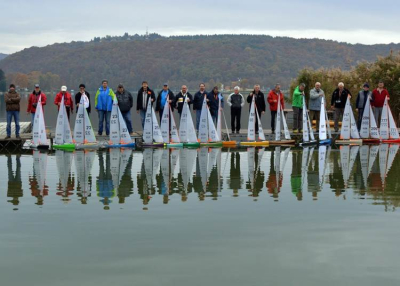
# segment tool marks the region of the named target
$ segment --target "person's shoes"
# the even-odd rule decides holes
[[[102,133],[99,133],[96,135],[101,136],[102,136]]]
[[[239,130],[237,130],[236,133],[239,134],[240,134]]]
[[[134,134],[134,132],[131,132],[130,135],[133,136]]]
[[[21,140],[21,138],[18,134],[16,137],[17,140]]]
[[[271,130],[273,131],[270,133],[275,134],[275,130]]]
[[[110,135],[106,133],[106,136],[108,136]]]
[[[6,136],[5,138],[6,140],[12,138],[10,136]]]
[[[293,133],[298,133],[298,130],[297,129],[293,129]]]

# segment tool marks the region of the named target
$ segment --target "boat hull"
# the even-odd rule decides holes
[[[183,147],[192,148],[196,148],[200,147],[200,143],[198,142],[194,142],[190,143],[183,143]]]
[[[320,145],[329,145],[333,142],[332,141],[329,137],[329,139],[321,140],[317,143]]]
[[[387,143],[396,144],[400,144],[400,139],[384,139],[386,140],[381,140],[382,143]]]
[[[237,147],[237,141],[223,141],[222,143],[223,147],[228,147],[232,148]]]
[[[295,140],[281,140],[279,141],[269,141],[269,145],[273,146],[282,145],[295,145]]]
[[[223,145],[223,143],[221,142],[208,142],[206,143],[200,143],[200,147],[222,147]]]
[[[183,143],[167,143],[166,146],[168,148],[182,148],[184,146]]]
[[[62,150],[68,150],[66,151],[71,150],[71,151],[75,150],[75,146],[76,148],[75,144],[62,144],[60,145],[53,145],[52,147],[53,149]]]
[[[259,146],[268,147],[269,145],[269,141],[256,141],[252,142],[240,142],[240,145],[243,146]]]
[[[133,143],[125,144],[121,144],[109,145],[106,147],[111,148],[135,148],[136,146],[136,145],[133,141]]]
[[[75,149],[81,150],[84,149],[99,149],[101,146],[96,142],[97,143],[93,143],[77,144],[75,145]]]
[[[366,139],[362,139],[364,145],[365,144],[380,144],[381,140],[379,139],[375,139],[370,138]]]
[[[47,150],[49,149],[49,145],[39,145],[35,146],[31,146],[30,148],[32,149],[43,150]]]
[[[311,146],[316,145],[319,143],[315,140],[313,141],[305,142],[301,142],[300,141],[299,146],[303,146],[307,147],[305,146]]]
[[[335,141],[336,144],[345,145],[362,145],[363,141],[362,139],[340,139]]]
[[[165,144],[163,143],[143,143],[142,146],[144,148],[164,148]]]

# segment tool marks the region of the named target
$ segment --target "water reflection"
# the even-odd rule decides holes
[[[198,201],[217,200],[228,197],[250,197],[252,201],[271,200],[277,202],[285,200],[318,200],[321,196],[334,197],[345,200],[352,199],[367,199],[367,204],[384,205],[386,210],[395,209],[399,203],[399,184],[396,176],[400,167],[398,156],[399,145],[381,145],[345,146],[335,149],[325,146],[300,148],[255,148],[223,150],[216,148],[182,149],[146,149],[142,151],[133,151],[129,149],[113,149],[106,151],[84,151],[68,152],[59,150],[50,154],[33,151],[33,156],[21,155],[6,155],[0,157],[7,164],[8,172],[7,200],[16,210],[21,207],[21,202],[31,200],[23,196],[24,187],[30,189],[36,205],[44,205],[46,195],[58,199],[47,201],[53,204],[59,201],[65,204],[97,204],[105,210],[109,210],[118,205],[129,204],[140,200],[143,209],[148,210],[150,205],[169,204],[171,200],[185,202],[192,200]],[[52,175],[47,175],[48,170]]]

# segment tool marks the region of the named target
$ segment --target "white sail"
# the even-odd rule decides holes
[[[321,100],[320,117],[319,136],[319,140],[326,140],[327,138],[326,116],[325,113],[326,113],[324,100],[323,96]],[[329,125],[329,122],[328,123]]]
[[[153,143],[153,135],[152,110],[152,108],[150,102],[147,106],[145,117],[145,120],[143,134],[143,139],[144,143],[149,144]]]
[[[374,139],[380,139],[380,133],[378,128],[377,125],[374,114],[372,110],[372,108],[371,106],[369,107],[370,111],[370,137]]]
[[[178,175],[179,169],[178,164],[179,166],[179,154],[180,154],[179,150],[172,150],[171,153],[171,171],[174,177],[177,177]]]
[[[171,143],[179,143],[181,142],[178,134],[178,130],[176,124],[173,113],[171,109],[171,107],[169,107],[170,116],[171,122]]]
[[[257,108],[256,109],[256,114],[258,122],[258,134],[259,140],[264,141],[265,141],[265,136],[261,121],[261,120],[258,113]]]
[[[40,192],[40,193],[43,197],[43,193],[45,185],[46,178],[47,160],[47,153],[43,153],[37,150],[33,150],[33,166],[34,174],[36,178]]]
[[[115,99],[112,106],[112,108],[110,120],[110,140],[111,144],[115,145],[119,144],[120,140],[120,130],[119,126],[118,107],[118,103]]]
[[[325,169],[326,155],[327,146],[322,145],[320,146],[319,147],[319,184],[321,188],[324,182]],[[322,114],[322,110],[321,108],[321,112]],[[322,127],[322,124],[321,125]]]
[[[152,117],[153,135],[153,140],[158,143],[162,143],[163,142],[163,138],[162,137],[161,132],[156,116],[154,112],[154,110],[152,110]]]
[[[81,96],[81,102],[80,102],[76,116],[74,130],[74,137],[75,143],[84,143],[85,138],[85,134],[84,123],[85,119],[84,110],[85,110],[83,102],[83,98]]]
[[[249,116],[248,129],[247,141],[254,141],[256,140],[255,133],[255,112],[255,102],[254,97],[253,95],[252,99]]]
[[[308,121],[308,125],[309,133],[311,141],[315,141],[314,131],[313,131],[310,118],[308,113],[307,112]]]
[[[346,140],[350,139],[350,128],[351,124],[350,113],[351,111],[350,100],[351,99],[347,98],[343,115],[343,117],[340,135],[340,139],[346,139]]]
[[[389,124],[388,115],[389,117],[388,110],[389,110],[388,107],[387,98],[385,98],[384,105],[382,111],[380,126],[380,137],[383,139],[389,139]]]
[[[188,113],[187,116],[187,138],[189,143],[193,143],[198,142],[195,129],[194,126],[191,114],[189,108],[188,104],[186,102],[186,108]]]
[[[133,142],[128,130],[126,123],[118,106],[118,111],[119,125],[120,143],[123,144],[129,144]]]
[[[64,97],[63,95],[60,105],[58,114],[56,130],[56,134],[54,143],[57,144],[64,144],[64,143],[68,144],[72,143],[72,138],[71,131],[67,114],[64,101]]]
[[[194,143],[197,142],[197,138],[194,127],[192,118],[191,116],[189,107],[185,97],[184,103],[182,111],[180,125],[179,134],[182,142]]]
[[[308,118],[307,109],[305,101],[305,97],[303,96],[303,131],[303,142],[309,142],[310,140],[309,127]],[[308,149],[307,150],[308,152]]]
[[[211,112],[210,114],[209,109],[207,113],[208,115],[208,136],[209,140],[207,141],[215,142],[220,141],[215,128],[214,123],[212,119]]]
[[[351,146],[346,145],[347,146],[340,146],[340,158],[342,173],[343,178],[345,185],[345,187],[347,187],[347,183],[350,175],[349,168],[350,147]]]
[[[160,125],[162,138],[164,143],[169,143],[170,141],[170,123],[169,125],[170,119],[170,111],[169,100],[169,96],[167,96],[166,102],[164,106],[162,116]]]
[[[222,139],[222,109],[221,100],[219,97],[218,113],[216,131],[217,131],[217,135],[219,139],[216,141],[221,141]]]
[[[360,132],[360,137],[364,139],[366,139],[370,137],[370,99],[368,95],[366,102],[363,112],[361,125]]]
[[[377,156],[379,149],[379,145],[372,145],[370,149],[368,171],[368,176],[371,172],[372,168]]]
[[[275,141],[280,141],[281,139],[281,107],[280,100],[278,100],[277,114],[275,128]]]
[[[282,114],[282,119],[284,131],[284,136],[286,140],[290,140],[291,138],[289,130],[287,124],[283,109],[281,110]]]
[[[362,145],[360,148],[360,161],[361,171],[363,178],[364,185],[365,189],[367,187],[368,171],[368,166],[369,150],[369,146],[367,145]]]
[[[390,145],[389,150],[387,165],[386,172],[387,174],[391,168],[395,158],[400,146],[397,144],[392,144],[394,145]]]
[[[203,189],[205,192],[207,185],[207,177],[208,171],[207,173],[208,163],[208,148],[200,148],[198,152],[198,156],[200,175]]]
[[[389,149],[389,145],[387,144],[381,144],[379,147],[379,165],[381,178],[382,184],[384,184],[387,171],[386,169],[387,165],[388,153]]]
[[[357,123],[355,119],[354,114],[351,107],[350,108],[350,137],[353,139],[360,139],[360,137],[357,126]]]
[[[200,142],[204,143],[208,142],[209,135],[208,132],[208,119],[209,121],[208,115],[209,111],[207,106],[206,97],[204,97],[204,98],[201,111],[199,129],[199,138]]]
[[[389,105],[388,106],[388,110],[389,128],[389,133],[390,139],[399,139],[399,133],[395,122],[391,111]]]
[[[41,102],[41,96],[39,96],[34,118],[34,122],[33,131],[32,129],[33,136],[32,141],[35,146],[42,145],[47,145],[47,137],[45,127],[44,119],[43,110]]]

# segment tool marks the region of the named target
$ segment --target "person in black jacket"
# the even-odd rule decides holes
[[[344,87],[344,83],[340,82],[337,89],[333,92],[331,102],[331,107],[334,111],[334,126],[335,132],[338,132],[339,128],[339,119],[343,117],[344,110],[346,103],[348,97],[351,98],[351,94],[349,90],[345,88]]]
[[[175,95],[174,94],[169,88],[167,83],[165,83],[162,90],[159,93],[156,102],[156,106],[155,111],[158,112],[159,112],[160,121],[161,121],[163,114],[163,113],[167,98],[168,96],[168,102],[169,104],[173,103],[175,99]],[[172,104],[171,106],[171,110],[174,111],[174,108]]]
[[[132,127],[131,117],[131,113],[130,111],[133,106],[133,98],[130,92],[124,89],[124,86],[121,84],[119,84],[117,89],[116,96],[118,103],[118,105],[127,127],[129,133],[132,135],[133,130]]]
[[[176,107],[180,116],[181,116],[182,111],[184,103],[185,97],[189,107],[189,109],[193,101],[193,96],[188,92],[187,91],[187,87],[188,86],[184,85],[181,87],[181,91],[176,95],[175,100],[175,104],[174,104]]]
[[[137,105],[136,109],[138,114],[140,113],[142,124],[142,128],[144,128],[144,125],[147,107],[149,100],[151,103],[155,101],[155,95],[153,91],[148,86],[147,80],[142,82],[142,87],[139,89],[137,97]]]
[[[253,96],[255,96],[254,101],[255,99],[255,106],[256,104],[258,114],[261,121],[261,115],[265,113],[266,106],[264,94],[260,91],[260,85],[255,85],[254,88],[254,90],[249,94],[247,98],[247,102],[249,103],[249,109],[250,111],[252,100],[253,100]],[[255,129],[256,133],[258,133],[258,119],[256,116],[256,120],[255,124],[256,128]]]
[[[207,95],[207,104],[208,104],[211,115],[215,125],[216,123],[217,125],[218,116],[219,100],[221,100],[221,107],[224,108],[224,100],[222,95],[219,91],[217,86],[215,86],[211,92]]]
[[[199,129],[200,119],[203,101],[204,100],[204,96],[207,96],[207,92],[205,89],[205,84],[203,83],[202,82],[199,86],[199,91],[194,95],[193,106],[193,110],[196,110],[196,131],[200,130]]]
[[[90,94],[85,90],[85,86],[84,84],[80,84],[79,87],[79,92],[75,94],[75,98],[76,112],[78,112],[78,108],[81,100],[81,96],[84,94],[86,95],[89,101],[89,105],[86,109],[88,114],[90,114],[91,110],[90,98]]]

